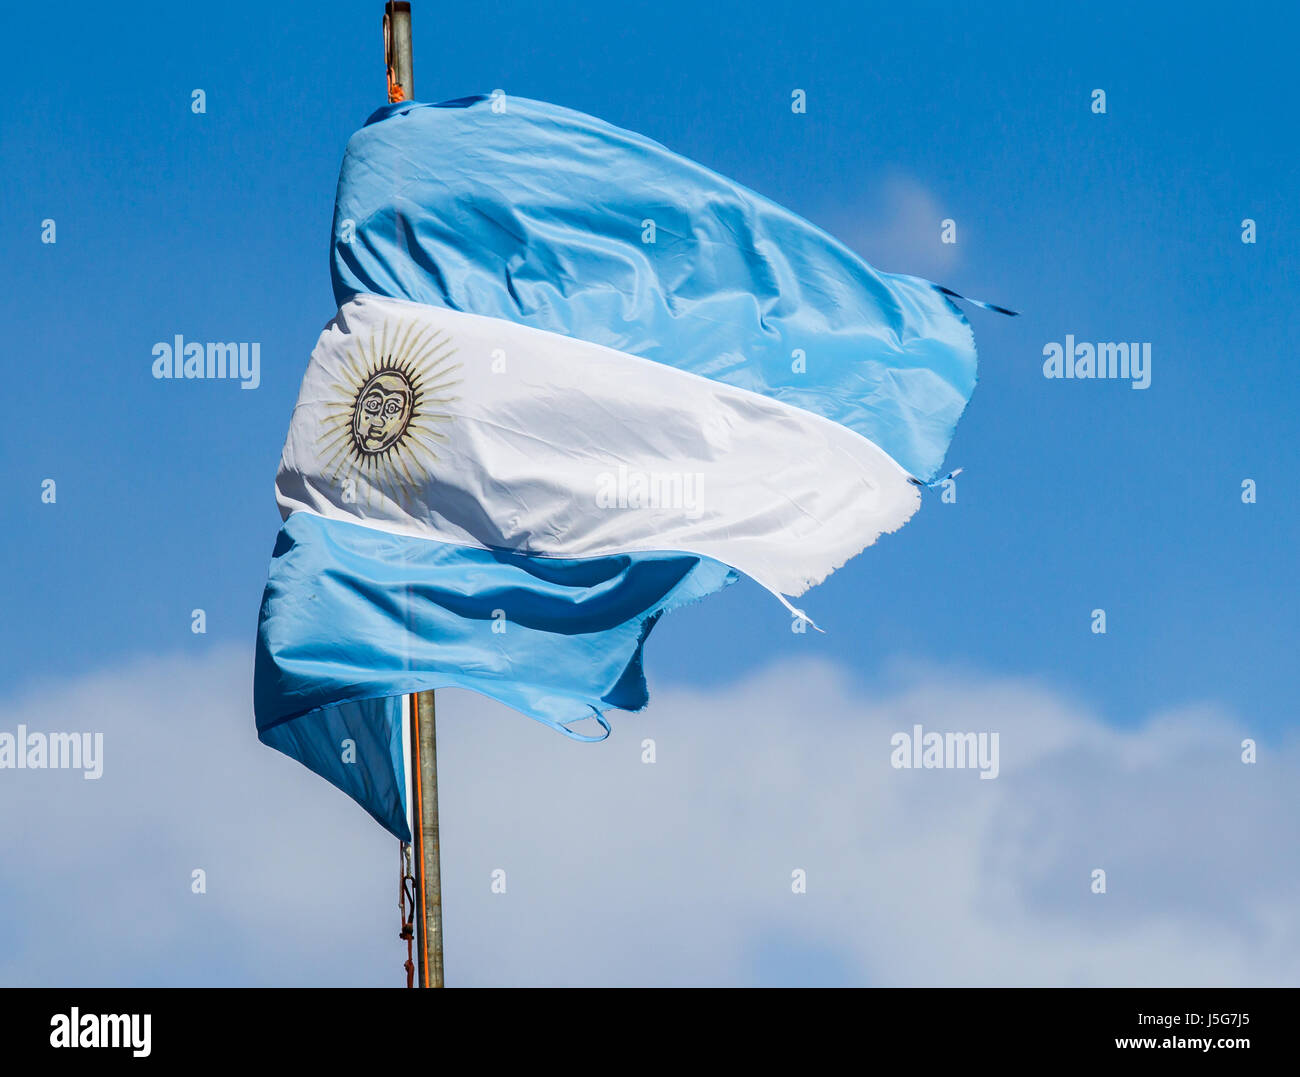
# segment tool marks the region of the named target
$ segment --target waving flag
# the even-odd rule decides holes
[[[405,840],[400,696],[450,685],[473,689],[564,731],[610,707],[637,710],[648,700],[640,656],[649,631],[664,612],[717,591],[744,572],[787,603],[916,511],[919,484],[934,478],[976,379],[972,331],[944,290],[918,278],[881,273],[798,216],[652,141],[567,109],[527,100],[475,97],[433,106],[404,103],[380,109],[349,142],[338,186],[332,268],[338,314],[320,336],[302,384],[276,482],[283,521],[262,606],[254,696],[260,737],[341,787]]]

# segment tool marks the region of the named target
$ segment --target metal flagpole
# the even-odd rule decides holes
[[[412,694],[407,701],[410,731],[408,748],[411,773],[412,866],[415,883],[415,937],[417,956],[416,986],[437,989],[444,986],[434,691]],[[414,100],[410,2],[387,2],[383,22],[389,102]]]
[[[416,923],[418,986],[440,988],[444,986],[436,750],[434,691],[426,691],[411,696],[411,750],[415,780],[414,803],[414,874],[416,882]]]

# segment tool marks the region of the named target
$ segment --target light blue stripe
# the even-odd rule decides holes
[[[648,701],[641,649],[661,613],[711,594],[737,579],[737,573],[712,559],[672,552],[576,559],[557,559],[475,549],[402,536],[300,512],[292,514],[280,532],[263,601],[257,644],[254,697],[260,739],[294,757],[353,797],[399,838],[405,830],[401,796],[401,745],[393,730],[399,695],[445,687],[471,688],[558,729],[609,707],[637,711]],[[343,762],[343,739],[357,740],[356,763]]]
[[[976,379],[976,352],[968,323],[950,299],[927,280],[878,272],[841,244],[788,210],[644,137],[568,109],[510,96],[499,113],[486,97],[432,105],[401,104],[380,109],[348,144],[338,187],[331,268],[339,305],[358,292],[397,297],[508,320],[608,346],[775,398],[838,422],[872,440],[920,480],[936,475]],[[644,242],[646,220],[654,221],[655,243]],[[796,349],[804,354],[804,371],[796,370]]]
[[[375,819],[403,842],[411,840],[406,809],[400,696],[357,701],[320,709],[295,720],[289,720],[259,731],[260,741],[299,761],[357,801]]]

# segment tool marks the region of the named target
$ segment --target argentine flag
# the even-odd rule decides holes
[[[787,210],[648,139],[568,109],[518,98],[473,97],[435,105],[400,103],[378,110],[348,144],[338,184],[331,270],[338,311],[316,342],[294,411],[275,486],[283,518],[261,610],[254,681],[258,736],[345,790],[400,839],[407,840],[401,696],[451,686],[473,689],[582,740],[575,723],[648,702],[641,649],[661,615],[748,575],[786,604],[915,513],[921,484],[935,477],[977,377],[972,330],[945,290],[918,278],[880,273],[833,239]]]

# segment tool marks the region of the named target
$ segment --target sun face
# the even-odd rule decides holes
[[[390,327],[387,321],[379,332],[352,341],[340,366],[341,380],[330,385],[337,398],[328,404],[319,442],[325,459],[324,469],[334,481],[351,484],[354,497],[364,491],[368,500],[376,493],[404,501],[429,480],[439,444],[448,438],[437,426],[453,421],[453,416],[442,408],[458,399],[449,391],[462,380],[455,376],[461,365],[449,362],[455,351],[445,333],[407,323]]]
[[[353,406],[353,447],[359,455],[366,456],[385,452],[396,444],[405,432],[412,416],[415,402],[415,390],[407,373],[399,369],[381,369],[371,376],[359,391]]]

